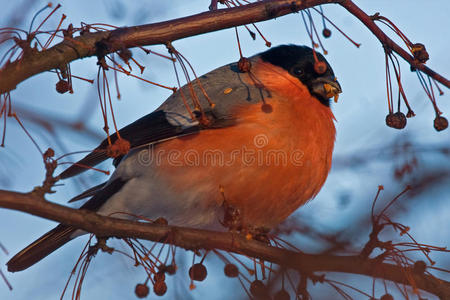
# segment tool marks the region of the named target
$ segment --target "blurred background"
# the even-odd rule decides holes
[[[385,186],[378,204],[380,209],[409,184],[414,187],[389,210],[390,218],[412,228],[409,233],[422,243],[445,247],[449,245],[450,145],[450,130],[438,132],[433,128],[434,110],[415,74],[401,61],[403,87],[417,116],[408,120],[406,128],[401,131],[386,127],[387,104],[385,82],[385,59],[382,46],[358,20],[337,5],[325,5],[323,9],[327,17],[362,46],[358,49],[331,26],[332,36],[322,40],[328,52],[327,58],[334,70],[343,89],[339,102],[332,105],[337,121],[337,136],[333,167],[325,186],[315,199],[297,211],[279,230],[284,238],[306,252],[336,251],[340,253],[356,253],[367,240],[370,229],[370,209],[379,184]],[[55,91],[56,73],[45,73],[26,80],[11,93],[13,108],[42,149],[54,148],[57,156],[70,152],[93,149],[104,137],[96,86],[73,78],[74,93],[59,94]],[[0,267],[13,288],[12,292],[0,279],[0,299],[58,299],[87,237],[75,240],[28,270],[13,274],[7,272],[4,265],[11,256],[55,225],[53,222],[10,210],[0,209],[0,242],[10,254],[0,251]],[[430,55],[428,66],[449,78],[450,62],[448,56],[450,29],[450,1],[381,0],[377,1],[354,1],[368,14],[379,12],[395,23],[412,41],[425,44]],[[208,10],[209,1],[161,1],[82,0],[58,2],[63,6],[43,25],[46,30],[55,29],[63,12],[67,17],[63,24],[102,23],[118,26],[129,26],[162,21],[199,13]],[[0,188],[25,192],[42,183],[45,172],[40,154],[19,126],[10,118],[7,126],[5,148],[0,148]],[[82,289],[82,299],[134,299],[135,284],[145,281],[145,273],[124,256],[99,253],[91,265]],[[238,281],[223,276],[223,264],[214,256],[207,258],[208,277],[190,292],[187,272],[193,255],[179,252],[179,273],[167,280],[168,292],[163,299],[227,299],[246,296]],[[198,75],[240,59],[233,28],[173,42],[174,47],[189,60]],[[119,74],[120,100],[115,99],[113,104],[117,123],[121,127],[154,110],[172,92]],[[293,14],[256,25],[273,45],[289,43],[311,45],[300,14]],[[47,1],[0,1],[3,12],[0,27],[15,27],[27,30],[34,15]],[[170,86],[177,86],[171,62],[135,49],[132,56],[145,66],[144,78]],[[87,172],[79,178],[64,181],[48,199],[62,204],[86,188],[104,181],[106,176],[96,172]],[[258,35],[254,42],[244,27],[239,29],[243,55],[250,56],[268,48]],[[96,58],[88,58],[71,63],[72,74],[95,80],[97,72]],[[373,282],[370,278],[330,273],[330,277],[369,291]],[[316,299],[333,299],[337,295],[329,286],[317,284],[309,290]],[[445,94],[437,99],[440,109],[448,119],[450,110],[450,92],[443,87]],[[432,253],[431,257],[441,268],[450,269],[449,254]],[[397,233],[387,231],[382,238],[401,240]],[[320,15],[313,13],[316,26],[322,29]],[[124,244],[114,240],[111,246],[126,250]],[[376,297],[383,295],[382,283],[378,281]],[[166,53],[165,47],[155,46],[148,49]],[[4,43],[0,49],[2,55],[12,44]],[[110,160],[101,168],[113,170]],[[34,27],[40,22],[49,10],[37,18]],[[418,254],[410,253],[413,259],[426,259]],[[80,156],[71,156],[67,161],[76,161]],[[361,295],[351,293],[355,299],[364,299]],[[440,276],[449,279],[445,273],[434,272]]]

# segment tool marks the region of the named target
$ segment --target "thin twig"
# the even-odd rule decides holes
[[[316,254],[307,254],[275,247],[231,233],[170,226],[163,226],[137,222],[97,215],[96,213],[90,211],[73,209],[37,198],[29,193],[22,193],[0,190],[0,207],[16,210],[77,227],[101,237],[135,238],[159,242],[168,240],[168,235],[172,245],[187,249],[217,249],[244,255],[280,265],[289,268],[308,272],[324,271],[350,273],[382,278],[388,280],[402,284],[410,284],[410,279],[406,275],[403,267],[381,262],[375,259],[365,259],[358,255],[352,256],[347,256]],[[425,274],[409,274],[413,279],[417,287],[438,296],[442,299],[450,299],[450,282]]]

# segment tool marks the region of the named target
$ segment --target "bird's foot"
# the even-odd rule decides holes
[[[238,232],[242,230],[242,222],[241,213],[239,209],[234,207],[235,206],[229,205],[225,200],[222,205],[224,210],[223,220],[219,220],[220,223],[230,231],[238,231]]]
[[[270,240],[268,236],[268,234],[270,230],[266,228],[262,227],[246,226],[241,230],[241,233],[245,234],[245,237],[250,240],[250,239],[259,241],[265,244],[270,244]]]
[[[224,199],[223,205],[224,213],[223,220],[218,221],[231,232],[236,232],[244,236],[248,239],[256,240],[262,242],[266,244],[271,244],[268,235],[270,229],[262,227],[258,227],[247,224],[243,221],[243,215],[239,209],[229,204]]]

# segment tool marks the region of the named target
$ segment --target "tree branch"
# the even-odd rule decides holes
[[[0,94],[15,89],[17,84],[34,75],[64,66],[75,60],[96,55],[98,43],[102,42],[106,49],[102,47],[103,55],[127,48],[150,45],[163,44],[187,37],[256,22],[264,21],[302,10],[314,6],[329,3],[338,3],[342,0],[266,0],[238,7],[216,10],[202,13],[169,21],[138,26],[120,28],[115,30],[90,33],[86,33],[76,38],[68,39],[46,50],[32,52],[28,55],[24,55],[23,59],[5,65],[0,71]]]
[[[340,3],[341,7],[342,6],[348,11],[362,22],[375,36],[381,43],[391,49],[399,55],[413,67],[419,70],[433,78],[441,83],[448,88],[450,88],[450,80],[447,79],[429,68],[424,64],[420,63],[414,59],[415,58],[402,48],[385,34],[382,29],[379,28],[372,19],[372,18],[363,11],[355,4],[350,0],[345,0]]]
[[[67,38],[62,42],[48,49],[41,51],[28,51],[21,59],[14,62],[5,64],[0,70],[0,94],[13,90],[21,82],[39,73],[62,67],[75,60],[96,55],[105,55],[122,49],[148,45],[163,44],[187,37],[242,25],[264,21],[319,5],[333,3],[341,5],[360,20],[379,40],[397,53],[412,66],[420,70],[446,86],[450,89],[450,81],[422,64],[417,63],[408,53],[395,43],[373,22],[371,18],[360,9],[351,0],[267,0],[232,8],[215,10],[169,21],[138,26],[120,28],[115,30],[90,33],[86,33],[81,36],[73,38]],[[97,48],[101,45],[101,51]]]
[[[376,259],[365,259],[360,256],[346,256],[315,254],[306,254],[269,246],[257,241],[249,240],[237,234],[226,232],[220,233],[211,231],[171,226],[163,226],[108,217],[98,215],[94,212],[73,209],[47,201],[30,193],[20,193],[0,190],[0,207],[16,210],[77,227],[101,237],[133,238],[154,241],[168,241],[173,245],[187,249],[218,249],[262,259],[279,265],[288,268],[300,270],[304,273],[321,271],[326,272],[339,272],[364,275],[372,277],[377,277],[403,284],[411,285],[438,296],[442,299],[450,299],[450,282],[425,274],[416,274],[410,269],[382,262]]]

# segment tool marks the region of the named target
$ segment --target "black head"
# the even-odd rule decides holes
[[[335,77],[333,70],[321,53],[316,52],[316,56],[319,62],[323,62],[326,66],[326,70],[324,73],[320,74],[316,72],[314,66],[316,62],[313,51],[312,49],[306,46],[299,46],[290,44],[292,45],[281,45],[259,54],[262,60],[283,68],[293,76],[297,78],[306,86],[307,86],[311,94],[328,107],[330,103],[330,98],[340,93],[341,92],[341,88]]]

